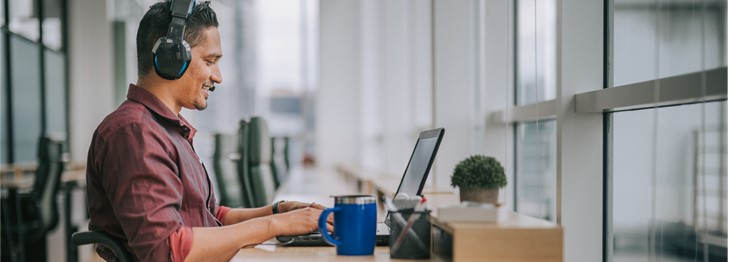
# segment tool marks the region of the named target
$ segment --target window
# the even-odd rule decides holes
[[[46,126],[46,132],[57,134],[65,134],[67,129],[66,126],[66,103],[65,94],[66,90],[65,59],[65,54],[45,49],[45,94]]]
[[[12,34],[10,43],[12,50],[10,55],[12,63],[10,67],[11,78],[12,104],[11,112],[13,121],[12,125],[13,139],[14,163],[27,163],[36,161],[37,141],[42,132],[41,127],[41,87],[40,81],[41,69],[39,65],[39,59],[40,51],[37,45],[22,38]]]
[[[37,144],[40,136],[48,134],[65,136],[68,128],[68,117],[66,107],[67,80],[66,56],[61,47],[61,24],[65,22],[60,13],[62,1],[52,0],[37,1],[31,0],[10,1],[4,0],[0,5],[1,19],[5,18],[3,10],[9,14],[7,20],[2,19],[2,36],[0,40],[1,57],[0,66],[1,96],[2,112],[0,116],[0,161],[4,164],[31,164],[37,161]],[[54,21],[40,31],[39,16],[40,11],[44,11],[44,17]],[[43,8],[37,5],[43,3]]]
[[[515,178],[516,210],[525,214],[554,221],[556,220],[556,125],[554,120],[547,120],[541,119],[542,111],[550,111],[544,102],[556,99],[556,1],[521,0],[516,2],[516,41],[515,102],[517,106],[534,105],[533,112],[528,112],[536,121],[519,123],[515,125],[516,133],[515,137],[516,147]]]
[[[614,65],[608,77],[608,92],[612,89],[627,90],[626,96],[640,96],[638,91],[644,91],[648,98],[626,110],[611,108],[609,113],[610,129],[607,133],[607,177],[611,182],[605,195],[608,200],[605,239],[608,261],[664,260],[675,261],[703,261],[726,260],[727,221],[727,169],[726,84],[712,80],[711,74],[722,72],[726,78],[726,1],[710,1],[694,2],[676,1],[655,3],[618,0],[614,2],[612,19],[613,31],[609,39],[612,46],[609,57]],[[678,97],[672,100],[664,97],[680,94],[684,90],[702,90],[691,97]],[[716,102],[709,92],[718,88],[724,90]]]
[[[251,40],[257,48],[255,65],[256,71],[251,73],[257,79],[253,111],[266,117],[272,136],[285,136],[292,137],[289,145],[292,159],[302,159],[304,150],[310,154],[315,142],[308,138],[313,132],[314,127],[312,122],[315,111],[314,100],[316,89],[318,56],[316,47],[318,43],[318,1],[297,1],[293,2],[271,1],[257,1],[254,10],[258,13],[255,23],[256,37]],[[299,162],[294,160],[295,166]]]
[[[10,125],[8,117],[8,112],[10,112],[8,105],[8,99],[6,91],[7,89],[7,77],[6,56],[5,49],[6,33],[3,29],[0,33],[0,54],[2,54],[0,61],[0,82],[1,80],[0,86],[2,86],[0,98],[3,101],[0,101],[1,105],[0,112],[0,124],[5,128],[0,128],[0,163],[5,164],[9,163],[9,156],[10,151],[9,142],[9,127]]]
[[[36,1],[32,0],[9,1],[9,4],[9,12],[8,25],[11,32],[18,34],[31,41],[37,41],[40,35],[39,24],[39,20],[34,9]]]
[[[627,261],[644,260],[648,258],[663,260],[670,258],[682,258],[692,261],[703,256],[703,247],[705,243],[712,249],[711,243],[717,240],[726,242],[726,198],[726,161],[727,157],[726,102],[710,103],[612,113],[611,161],[609,166],[613,182],[611,199],[613,204],[612,223],[614,242],[613,261]],[[706,239],[702,232],[708,232]]]
[[[5,12],[5,6],[4,2],[0,2],[0,26],[4,26],[6,25]]]
[[[556,124],[554,120],[522,123],[516,126],[516,137],[517,144],[516,159],[516,186],[517,200],[516,207],[519,212],[528,215],[554,221],[556,217],[556,137]]]
[[[61,50],[63,38],[61,25],[63,17],[62,18],[64,8],[62,5],[64,1],[57,0],[53,1],[46,0],[42,0],[43,8],[43,19],[42,23],[43,31],[43,45],[54,50]]]
[[[691,73],[727,66],[725,23],[720,22],[726,19],[726,1],[711,0],[707,1],[666,1],[658,7],[651,1],[639,1],[615,0],[613,21],[614,33],[612,41],[613,49],[613,86],[620,86],[654,79]],[[701,8],[701,3],[705,3],[705,7]]]
[[[517,28],[516,71],[516,105],[530,104],[556,98],[556,70],[556,2],[552,0],[545,1],[533,0],[518,0],[517,5],[516,24]]]

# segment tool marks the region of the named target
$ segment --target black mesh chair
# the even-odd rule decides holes
[[[120,240],[113,237],[103,232],[99,231],[87,231],[83,232],[77,232],[72,235],[72,240],[73,244],[78,246],[90,244],[96,244],[108,249],[114,254],[115,258],[112,259],[112,261],[123,262],[133,261],[131,254],[125,249],[124,243]]]
[[[249,160],[248,153],[249,122],[246,120],[241,120],[239,124],[238,134],[237,153],[236,168],[239,179],[242,201],[241,207],[250,208],[256,206],[251,183],[249,177],[250,170],[249,169]]]
[[[241,121],[241,127],[239,131],[239,151],[241,155],[241,159],[238,163],[239,174],[243,185],[242,189],[248,192],[246,194],[249,198],[250,207],[259,207],[267,205],[271,203],[276,189],[275,185],[274,176],[271,169],[271,140],[268,132],[268,128],[264,119],[259,117],[252,117],[249,122]]]
[[[288,149],[289,145],[289,137],[280,136],[278,137],[271,137],[271,148],[272,153],[271,162],[271,167],[275,184],[275,188],[277,189],[285,182],[288,177],[289,171]]]
[[[240,178],[237,174],[236,164],[240,159],[240,154],[238,151],[238,136],[231,134],[223,134],[219,133],[214,135],[215,145],[213,156],[213,168],[220,193],[219,197],[221,205],[232,207],[243,207],[245,197],[244,193],[241,189],[241,183]]]
[[[46,235],[57,226],[59,221],[59,213],[56,198],[59,188],[62,173],[64,172],[67,156],[64,152],[65,140],[49,136],[43,136],[39,139],[38,148],[38,165],[31,191],[27,193],[20,193],[15,196],[11,196],[12,200],[3,199],[2,235],[6,240],[3,246],[14,257],[20,256],[21,261],[25,255],[30,260],[45,260]],[[24,254],[22,245],[28,245],[40,251]],[[20,236],[13,240],[12,236]],[[7,246],[11,244],[21,246]]]

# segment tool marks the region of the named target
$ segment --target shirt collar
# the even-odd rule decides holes
[[[128,90],[127,99],[137,102],[145,106],[151,111],[167,120],[175,123],[180,126],[181,130],[189,129],[189,133],[188,138],[193,137],[197,130],[183,117],[172,112],[164,103],[151,93],[144,89],[134,84],[130,84]]]

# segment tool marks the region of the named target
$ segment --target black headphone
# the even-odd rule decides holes
[[[189,44],[184,39],[184,34],[186,19],[191,13],[196,0],[173,0],[171,6],[172,19],[166,36],[157,40],[152,50],[155,72],[164,79],[173,80],[179,79],[184,74],[188,67],[191,60],[191,52]]]

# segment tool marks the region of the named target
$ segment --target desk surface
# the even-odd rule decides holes
[[[543,261],[542,257],[549,261],[562,261],[562,228],[553,223],[510,212],[508,218],[504,221],[496,224],[472,223],[453,223],[443,224],[445,230],[452,234],[454,247],[453,259],[467,261],[483,261],[483,258],[493,254],[494,261],[508,259],[515,261]],[[357,193],[358,183],[362,183],[362,179],[346,173],[342,175],[335,170],[306,169],[308,170],[294,170],[288,180],[279,190],[275,198],[308,202],[316,202],[332,207],[333,201],[329,195]],[[256,247],[241,249],[231,261],[401,261],[405,260],[390,259],[388,247],[377,247],[372,256],[337,256],[335,247],[284,247],[272,245],[260,245]],[[430,214],[437,216],[437,207],[457,204],[459,200],[457,195],[451,192],[425,193],[428,205],[434,212]],[[383,221],[384,210],[381,206],[378,210],[379,221]],[[431,254],[431,259],[422,261],[443,261]],[[483,243],[487,243],[491,250],[484,250]]]
[[[0,167],[0,188],[19,189],[30,189],[33,185],[35,177],[36,165],[15,165],[13,166],[4,166]],[[61,183],[68,183],[85,184],[85,176],[86,170],[84,166],[76,164],[74,165],[68,165],[61,177]]]
[[[390,259],[389,247],[375,247],[374,255],[368,256],[337,256],[335,247],[279,247],[272,246],[268,247],[252,248],[241,249],[231,261],[315,261],[319,262],[332,261],[443,261],[434,256],[429,259],[408,260],[398,259]]]
[[[306,202],[316,202],[328,206],[333,206],[333,199],[331,195],[357,194],[357,181],[348,179],[340,174],[335,170],[309,169],[293,170],[289,178],[276,194],[275,200],[285,199]],[[335,247],[286,247],[270,245],[260,245],[256,247],[241,249],[231,261],[315,261],[319,262],[328,261],[414,261],[412,260],[402,260],[390,259],[389,247],[376,247],[373,256],[337,256]],[[378,212],[378,221],[384,219],[384,212],[381,208]],[[417,260],[420,261],[441,261],[434,257],[429,260]]]

